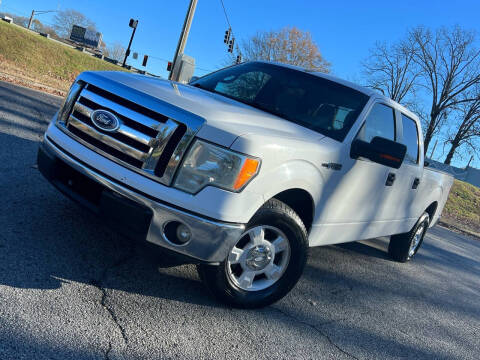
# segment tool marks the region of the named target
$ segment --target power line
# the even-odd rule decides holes
[[[29,18],[27,17],[30,15],[28,15],[24,12],[14,8],[9,5],[5,5],[0,8],[1,13],[2,12],[13,12],[12,15],[20,16]],[[7,11],[3,10],[6,9]]]
[[[171,60],[166,59],[154,56],[149,55],[149,58],[156,59],[154,60],[159,60],[167,63],[171,61]],[[213,70],[208,69],[196,66],[196,69],[201,70],[207,72],[213,72]]]

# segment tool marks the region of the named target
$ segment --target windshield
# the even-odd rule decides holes
[[[339,141],[343,140],[368,100],[368,96],[353,89],[309,73],[272,64],[256,62],[250,62],[221,70],[194,81],[191,85],[213,92],[217,93],[247,104],[308,128]]]

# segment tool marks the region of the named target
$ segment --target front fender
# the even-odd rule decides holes
[[[304,190],[310,194],[316,207],[316,203],[320,197],[323,186],[325,182],[323,175],[315,165],[307,161],[301,160],[291,160],[281,165],[267,170],[263,172],[248,186],[248,190],[259,194],[263,194],[265,201],[267,201],[276,195],[284,191],[292,189],[300,189]]]

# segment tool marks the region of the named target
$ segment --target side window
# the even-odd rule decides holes
[[[395,122],[394,111],[391,107],[381,104],[375,104],[368,115],[365,123],[357,137],[362,140],[369,142],[376,136],[382,137],[394,141],[395,139]]]
[[[418,135],[418,130],[416,122],[410,118],[402,114],[403,138],[402,143],[407,146],[407,152],[405,157],[405,161],[416,164],[418,163],[419,148]]]

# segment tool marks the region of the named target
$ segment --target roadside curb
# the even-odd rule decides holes
[[[2,72],[0,72],[0,81],[4,81],[9,83],[43,93],[62,98],[66,96],[66,92],[62,90],[45,85],[25,78]]]
[[[473,237],[477,239],[480,239],[480,234],[464,229],[458,227],[454,225],[447,223],[443,221],[439,220],[438,223],[439,226],[462,233]]]

